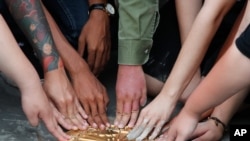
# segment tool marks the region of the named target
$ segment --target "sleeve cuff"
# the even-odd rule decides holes
[[[147,62],[151,48],[152,48],[153,40],[119,40],[118,55],[118,64],[131,65],[142,65]]]

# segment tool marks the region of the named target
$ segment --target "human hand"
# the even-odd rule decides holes
[[[151,140],[156,138],[160,132],[163,126],[169,119],[171,115],[174,108],[175,108],[175,104],[173,101],[169,101],[161,94],[159,94],[155,99],[144,108],[143,108],[137,121],[134,129],[129,133],[127,137],[131,140],[135,139],[138,140],[142,140],[148,137]],[[149,135],[150,133],[150,137]]]
[[[187,112],[182,110],[181,112],[171,123],[168,130],[156,140],[159,141],[182,141],[187,140],[191,138],[192,134],[196,128],[199,120],[199,117],[193,115],[188,113]]]
[[[65,134],[59,125],[57,124],[55,116],[53,115],[53,111],[51,110],[51,106],[42,88],[43,87],[34,87],[26,89],[21,89],[22,97],[22,107],[25,114],[29,121],[32,126],[37,126],[39,123],[39,118],[42,119],[49,132],[54,136],[60,141],[66,141],[70,139],[70,135],[69,137],[66,133]],[[68,124],[63,121],[60,122],[66,126],[70,126]]]
[[[215,121],[211,120],[207,120],[203,122],[199,122],[197,127],[193,133],[191,137],[192,141],[218,141],[222,138],[224,130],[224,128],[218,124],[218,126],[216,126]]]
[[[92,10],[90,14],[89,20],[87,22],[83,28],[79,38],[79,42],[78,51],[81,56],[83,56],[85,51],[85,47],[87,47],[87,62],[92,72],[97,75],[101,72],[109,59],[110,55],[110,49],[111,47],[109,23],[109,18],[107,14],[101,10]]]
[[[137,66],[119,65],[117,80],[116,89],[117,100],[116,117],[114,124],[114,125],[120,127],[118,128],[122,128],[128,124],[129,127],[133,127],[135,123],[139,113],[140,106],[144,106],[145,105],[147,100],[146,91],[146,83],[144,74],[141,66]]]
[[[95,128],[99,127],[101,129],[105,129],[105,126],[110,126],[106,113],[107,105],[109,101],[109,99],[105,88],[93,74],[88,70],[83,70],[76,74],[71,74],[72,78],[72,83],[75,91],[82,105],[83,105],[87,115],[88,115],[88,119],[87,119],[90,125]]]
[[[64,117],[67,122],[72,126],[74,130],[79,129],[85,130],[87,126],[88,126],[85,120],[86,118],[87,120],[87,116],[81,105],[79,103],[76,96],[74,91],[71,85],[63,68],[59,68],[59,69],[47,72],[44,77],[44,82],[43,86],[46,93],[51,100],[59,111]]]

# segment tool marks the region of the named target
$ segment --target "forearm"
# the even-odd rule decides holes
[[[194,21],[195,21],[196,17],[198,14],[202,6],[202,1],[200,0],[193,0],[187,1],[179,0],[175,0],[176,10],[179,27],[180,34],[181,40],[181,41],[183,44],[187,36],[190,31]]]
[[[152,0],[145,1],[137,0],[130,1],[124,0],[119,0],[119,5],[118,10],[119,16],[119,20],[118,43],[118,63],[125,65],[141,65],[145,63],[148,59],[150,50],[152,46],[153,40],[152,40],[154,32],[158,24],[159,19],[158,12],[158,1]]]
[[[0,37],[0,70],[14,81],[18,86],[21,90],[31,86],[40,85],[39,77],[31,63],[28,60],[23,53],[19,47],[6,23],[4,21],[1,15],[0,18],[0,32],[1,30]],[[28,78],[33,78],[31,79],[26,79]]]
[[[194,22],[190,31],[183,45],[175,64],[169,77],[163,88],[162,92],[168,95],[177,101],[179,97],[183,92],[186,87],[199,67],[204,57],[209,45],[219,26],[224,16],[227,12],[232,6],[235,1],[229,1],[225,7],[226,2],[218,4],[215,6],[210,3],[209,5],[205,3]],[[212,6],[214,10],[211,11]]]
[[[47,8],[43,7],[44,9],[45,14],[52,32],[52,35],[56,45],[56,47],[59,53],[63,60],[64,64],[66,68],[69,72],[71,74],[76,74],[83,70],[89,71],[89,69],[88,65],[80,56],[74,49],[67,40],[64,36],[54,20],[50,14],[46,9]],[[79,61],[76,61],[77,60]]]
[[[62,63],[55,47],[54,41],[53,41],[49,27],[42,9],[40,1],[36,0],[31,2],[27,0],[6,0],[6,2],[10,9],[10,11],[12,15],[32,45],[36,54],[38,58],[42,64],[44,71],[45,72],[51,71],[56,69],[62,66]]]
[[[239,91],[237,94],[236,94],[221,104],[214,108],[214,110],[212,114],[211,113],[211,117],[216,117],[222,121],[225,125],[227,125],[235,113],[239,108],[244,100],[248,93],[248,89],[244,90]]]

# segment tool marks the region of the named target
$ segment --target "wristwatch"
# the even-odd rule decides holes
[[[92,4],[89,8],[89,13],[91,13],[91,11],[95,9],[99,10],[103,10],[105,12],[109,15],[114,15],[115,14],[115,10],[113,6],[109,3],[106,4],[102,3],[98,3],[96,4]]]

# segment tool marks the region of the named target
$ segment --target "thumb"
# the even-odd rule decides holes
[[[36,125],[37,127],[39,123],[39,119],[37,114],[26,114],[27,117],[30,124],[35,127]]]
[[[205,132],[201,126],[197,126],[197,127],[190,137],[192,139],[193,139],[200,136],[204,134]]]
[[[80,55],[81,56],[85,55],[84,54],[85,49],[86,45],[86,35],[83,33],[82,32],[79,38],[78,45],[78,52]]]
[[[140,100],[140,104],[143,108],[146,104],[147,102],[147,96],[145,95],[143,95]]]

